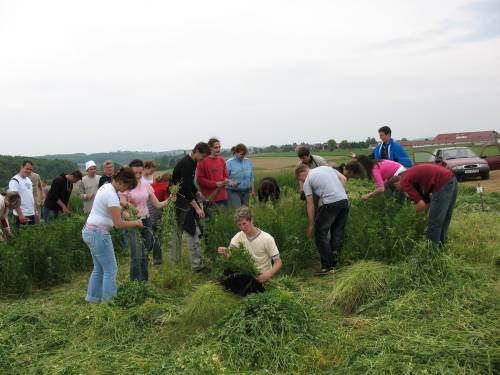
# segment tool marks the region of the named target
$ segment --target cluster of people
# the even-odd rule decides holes
[[[6,195],[0,197],[0,201],[2,205],[0,212],[0,217],[2,217],[2,230],[6,236],[13,237],[13,233],[10,228],[8,218],[9,210],[12,210],[15,226],[18,229],[26,225],[34,225],[40,223],[41,219],[49,221],[56,217],[61,213],[65,215],[69,215],[71,211],[68,205],[70,196],[73,189],[73,184],[82,179],[82,174],[78,169],[68,174],[62,174],[54,179],[50,187],[45,184],[37,173],[33,172],[34,163],[30,160],[23,160],[18,173],[11,178],[8,185],[8,191]],[[0,233],[0,241],[4,238]]]
[[[80,180],[79,193],[84,203],[84,211],[88,216],[81,235],[91,251],[94,266],[89,282],[86,301],[94,303],[110,299],[116,295],[117,264],[110,234],[111,228],[124,229],[123,241],[130,246],[130,280],[148,281],[149,252],[153,254],[153,265],[163,263],[162,250],[156,233],[163,208],[170,202],[175,205],[176,228],[168,246],[170,261],[175,264],[180,262],[182,237],[186,235],[193,273],[206,271],[200,248],[200,238],[208,240],[202,219],[211,220],[221,208],[235,208],[235,221],[240,229],[228,246],[219,246],[217,253],[221,256],[231,256],[231,248],[243,245],[249,251],[260,273],[252,282],[251,290],[259,291],[263,283],[278,273],[283,264],[273,236],[255,227],[249,205],[250,197],[258,194],[260,201],[279,201],[280,191],[277,181],[271,177],[264,178],[256,190],[252,162],[246,157],[249,149],[242,143],[231,148],[232,157],[226,161],[221,155],[221,144],[218,138],[212,138],[207,142],[200,142],[186,155],[177,162],[171,174],[166,173],[155,177],[156,165],[154,161],[134,160],[116,172],[112,160],[103,162],[103,176],[97,175],[97,166],[92,160],[85,164],[86,174],[83,178],[80,170],[58,176],[53,182],[48,192],[44,193],[39,177],[34,176],[32,161],[24,161],[19,172],[9,183],[9,194],[0,197],[0,217],[5,235],[12,236],[5,213],[10,209],[14,211],[16,226],[36,223],[40,216],[48,222],[60,213],[69,214],[68,202],[74,183]],[[408,198],[414,201],[418,212],[429,211],[427,237],[437,245],[445,244],[457,192],[457,182],[452,172],[439,165],[429,164],[413,166],[403,147],[391,138],[391,128],[384,126],[378,130],[381,141],[371,156],[359,155],[341,168],[332,168],[323,157],[311,154],[307,147],[300,147],[297,151],[299,160],[295,169],[295,174],[308,217],[307,236],[313,237],[320,256],[321,268],[315,273],[319,276],[334,272],[340,257],[349,208],[346,185],[349,178],[364,178],[375,181],[375,190],[362,196],[363,201],[385,192],[402,199]],[[131,221],[127,208],[134,206],[139,217]],[[177,185],[176,194],[170,194],[169,188]],[[142,237],[142,242],[135,239],[136,232]],[[134,227],[140,231],[130,231]]]

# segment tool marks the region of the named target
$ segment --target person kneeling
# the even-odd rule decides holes
[[[235,248],[242,245],[248,250],[254,261],[257,269],[260,274],[254,278],[249,275],[240,275],[227,277],[222,281],[222,285],[233,292],[244,296],[250,293],[260,292],[265,291],[262,284],[273,277],[279,271],[283,264],[277,247],[274,238],[269,234],[254,226],[252,218],[252,213],[248,207],[243,206],[236,210],[235,216],[235,220],[240,230],[231,240],[229,247],[218,247],[218,253],[222,256],[230,257],[231,253],[231,248]]]

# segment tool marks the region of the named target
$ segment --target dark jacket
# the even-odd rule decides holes
[[[73,188],[73,184],[67,180],[64,173],[53,180],[51,186],[44,203],[44,207],[51,210],[56,211],[62,211],[62,208],[57,204],[57,200],[61,200],[65,205],[68,205],[69,199]]]
[[[183,229],[193,236],[196,232],[196,214],[194,209],[191,205],[192,200],[196,198],[197,189],[194,183],[196,167],[197,165],[196,161],[192,159],[190,155],[187,155],[178,161],[173,170],[171,184],[179,184],[179,190],[175,204],[176,208],[176,214],[177,224]]]

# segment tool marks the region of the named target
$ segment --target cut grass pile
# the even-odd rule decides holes
[[[238,307],[240,299],[226,291],[221,286],[210,282],[197,288],[195,292],[187,297],[179,318],[179,324],[183,330],[191,333],[200,329],[205,329],[224,318]]]
[[[374,261],[361,261],[339,271],[335,276],[332,285],[332,292],[326,297],[326,306],[330,307],[334,305],[339,306],[345,313],[353,313],[362,305],[369,301],[371,298],[376,297],[385,291],[389,278],[390,266]]]

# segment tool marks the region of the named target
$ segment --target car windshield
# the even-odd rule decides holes
[[[445,160],[461,158],[466,158],[477,157],[472,150],[471,150],[467,148],[459,148],[461,149],[457,149],[443,150],[444,161]]]

